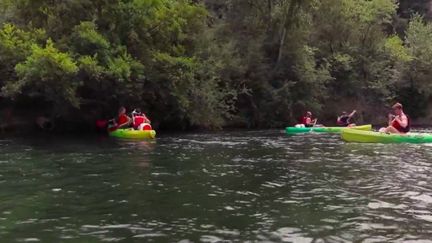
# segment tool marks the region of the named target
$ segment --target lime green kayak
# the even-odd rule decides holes
[[[112,132],[109,132],[109,135],[113,137],[131,139],[154,139],[156,136],[156,132],[153,130],[147,130],[141,131],[143,130],[125,129],[118,129]]]
[[[343,140],[348,142],[371,143],[432,143],[432,134],[422,133],[393,134],[389,134],[385,133],[369,131],[349,130],[344,130],[341,135]]]
[[[360,125],[362,126],[348,127],[299,127],[286,127],[285,131],[286,131],[287,134],[294,134],[311,132],[328,133],[340,133],[344,130],[354,130],[352,129],[359,130],[363,130],[368,131],[372,130],[372,125]]]

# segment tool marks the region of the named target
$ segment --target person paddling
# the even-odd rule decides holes
[[[132,123],[135,130],[152,130],[151,126],[151,122],[144,113],[141,112],[141,109],[137,108],[132,112],[132,118],[133,122]]]
[[[126,114],[126,108],[124,107],[120,107],[118,114],[117,123],[117,129],[121,128],[125,128],[129,127],[132,121],[132,119],[128,116]]]
[[[337,124],[340,126],[347,126],[345,127],[356,126],[354,125],[356,124],[351,122],[352,117],[356,114],[356,110],[354,110],[349,114],[344,111],[341,116],[338,116],[337,120]]]
[[[395,133],[404,134],[409,132],[410,130],[410,120],[408,116],[404,113],[402,104],[398,103],[395,103],[392,108],[394,114],[389,114],[388,117],[388,127],[379,129],[380,132],[391,133]]]
[[[303,125],[305,127],[314,127],[316,125],[317,121],[317,119],[312,119],[312,113],[313,112],[307,111],[305,115],[301,118],[301,122],[300,125]]]

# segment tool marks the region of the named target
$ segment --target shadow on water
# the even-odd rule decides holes
[[[171,241],[217,242],[222,240],[231,241],[305,242],[384,241],[402,241],[428,239],[432,237],[432,212],[430,208],[432,200],[430,145],[388,145],[343,143],[337,135],[307,134],[299,136],[287,136],[280,131],[243,131],[234,132],[166,135],[152,141],[117,140],[108,137],[14,138],[0,140],[0,182],[2,203],[0,207],[0,238],[5,241],[78,242],[111,241],[116,242]]]

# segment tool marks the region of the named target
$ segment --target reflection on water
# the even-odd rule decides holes
[[[362,241],[371,242],[394,241],[402,242],[432,239],[432,207],[431,150],[429,145],[408,145],[350,144],[342,142],[337,135],[311,134],[290,137],[278,131],[250,131],[203,134],[191,134],[160,137],[155,141],[135,141],[106,138],[53,138],[29,139],[17,138],[0,140],[0,198],[0,239],[4,242],[91,242],[100,241],[123,242],[144,242],[148,241],[177,242],[262,241],[271,242],[341,242]]]

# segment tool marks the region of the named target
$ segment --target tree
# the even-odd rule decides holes
[[[185,0],[178,1],[166,0],[89,1],[85,0],[52,2],[47,0],[33,1],[26,0],[10,1],[2,0],[2,6],[8,6],[8,17],[4,20],[13,23],[5,26],[0,45],[3,61],[8,64],[1,73],[8,73],[7,82],[2,92],[9,97],[37,97],[52,104],[55,112],[60,111],[55,107],[68,106],[79,108],[84,104],[103,104],[104,108],[117,105],[142,106],[149,110],[154,120],[184,127],[191,126],[220,127],[232,109],[232,101],[235,97],[235,90],[230,89],[230,85],[222,82],[219,73],[212,67],[213,59],[203,47],[207,37],[201,35],[206,29],[207,12],[201,5]],[[43,41],[48,41],[45,47],[41,47]]]

